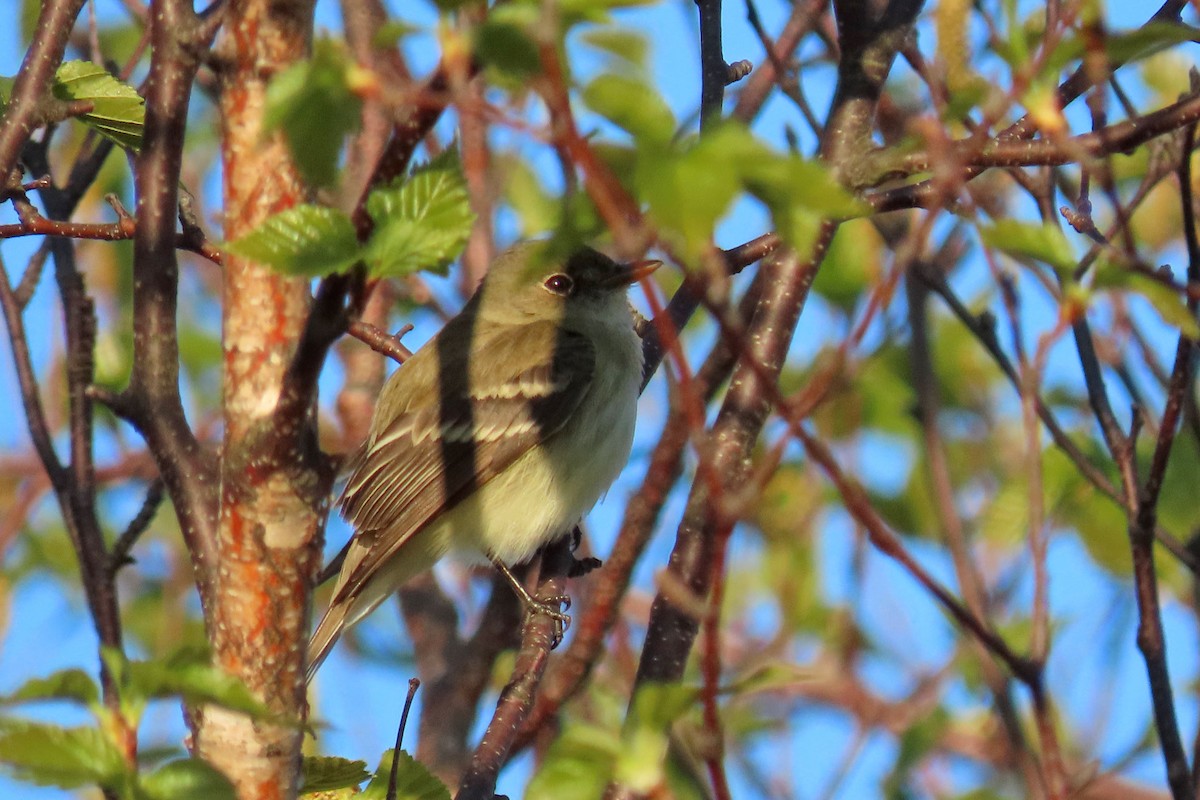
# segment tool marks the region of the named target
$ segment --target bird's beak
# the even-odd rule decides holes
[[[631,285],[648,276],[662,265],[661,260],[651,259],[646,259],[625,264],[623,270],[612,277],[611,284],[613,288]]]

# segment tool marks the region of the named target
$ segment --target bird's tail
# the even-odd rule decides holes
[[[331,605],[322,618],[313,634],[308,647],[307,660],[306,682],[310,683],[321,665],[337,641],[345,627],[346,623],[345,619],[348,606],[347,602],[336,602]]]

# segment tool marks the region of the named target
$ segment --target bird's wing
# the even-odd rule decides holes
[[[534,323],[550,325],[556,330],[543,341],[554,341],[552,358],[526,352],[514,355],[510,345],[503,349],[506,361],[526,362],[515,370],[498,370],[493,362],[499,356],[495,345],[478,347],[471,357],[476,363],[467,363],[466,355],[433,351],[438,357],[438,381],[427,389],[437,397],[415,399],[356,456],[347,486],[339,502],[344,516],[355,528],[357,544],[367,552],[339,582],[334,601],[353,595],[418,529],[503,471],[531,448],[561,429],[578,407],[590,385],[595,365],[595,349],[585,336],[562,331],[550,323]]]

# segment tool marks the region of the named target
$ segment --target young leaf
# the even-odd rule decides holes
[[[366,769],[366,762],[330,756],[320,757],[304,756],[302,763],[302,784],[300,788],[301,794],[311,794],[319,792],[326,792],[349,787],[356,787],[372,776]]]
[[[616,734],[594,725],[569,724],[551,744],[537,772],[530,781],[525,794],[526,800],[590,800],[603,795],[605,787],[613,777],[613,768],[622,745]]]
[[[1002,219],[989,226],[981,226],[980,235],[984,244],[1016,258],[1031,258],[1049,264],[1059,275],[1070,275],[1077,263],[1077,259],[1066,237],[1058,227],[1051,225],[1039,225],[1024,223],[1009,219]]]
[[[308,204],[302,204],[270,217],[252,231],[225,245],[228,251],[264,264],[279,272],[292,275],[313,277],[332,274],[351,267],[361,256],[353,225],[346,215],[334,209]]]
[[[634,29],[618,26],[602,26],[588,29],[580,35],[580,41],[612,57],[616,65],[630,67],[637,71],[646,67],[649,50],[649,42],[645,36]]]
[[[635,170],[635,179],[640,195],[649,202],[651,216],[658,226],[682,238],[680,243],[692,257],[710,240],[716,223],[726,213],[741,187],[737,165],[727,154],[709,145],[705,137],[701,137],[697,142],[679,154],[675,150],[656,152],[640,151]]]
[[[582,95],[583,101],[590,109],[604,117],[633,136],[640,146],[665,147],[671,140],[676,130],[676,120],[663,98],[655,89],[643,82],[631,77],[614,74],[602,74],[586,86]]]
[[[649,684],[638,690],[634,700],[632,713],[622,733],[622,746],[614,766],[614,773],[618,782],[639,794],[651,794],[665,782],[669,742],[668,733],[672,724],[696,702],[697,692],[694,688],[673,684]]]
[[[190,703],[211,703],[263,719],[275,717],[271,711],[252,695],[242,682],[210,664],[197,653],[184,651],[166,660],[129,662],[126,693],[141,698],[155,698],[180,696]]]
[[[79,117],[82,122],[123,148],[136,151],[141,146],[144,124],[144,101],[134,88],[116,79],[100,65],[86,61],[69,61],[62,64],[56,72],[52,92],[60,100],[89,101],[93,103],[92,111]]]
[[[455,150],[448,150],[438,158],[417,169],[397,187],[374,190],[368,198],[367,210],[377,226],[365,249],[364,257],[371,275],[376,277],[403,276],[425,269],[441,272],[461,253],[466,244],[475,216],[470,207],[466,186]]]
[[[7,764],[19,778],[40,784],[72,789],[94,784],[109,786],[117,784],[126,769],[123,758],[113,743],[95,728],[67,728],[46,724],[13,720],[0,720],[0,763]]]
[[[450,794],[446,786],[423,765],[406,752],[401,751],[398,756],[396,795],[397,800],[449,800]],[[393,750],[387,750],[381,759],[380,765],[370,783],[361,796],[362,800],[382,800],[386,797],[393,761]]]
[[[191,758],[172,761],[140,779],[140,787],[146,800],[235,800],[236,794],[230,781],[219,771],[203,760]]]
[[[473,47],[476,57],[483,63],[500,71],[501,76],[519,81],[526,80],[542,71],[536,43],[532,35],[542,18],[541,10],[535,6],[521,4],[497,5],[474,32]]]
[[[73,668],[60,671],[44,678],[34,678],[24,684],[13,693],[3,698],[2,702],[6,704],[44,700],[72,700],[84,705],[93,705],[98,702],[99,694],[95,681],[83,670]]]
[[[318,186],[328,186],[336,181],[338,157],[345,135],[359,125],[361,101],[353,89],[354,76],[360,71],[344,50],[331,40],[322,38],[315,43],[312,59],[289,68],[275,77],[268,88],[264,120],[267,132],[282,128],[296,164],[307,181]]]
[[[1095,265],[1093,287],[1097,290],[1111,289],[1126,290],[1142,296],[1166,323],[1179,329],[1182,334],[1194,340],[1200,337],[1200,325],[1185,304],[1180,292],[1148,276],[1126,268],[1107,259],[1102,259]]]
[[[1200,339],[1200,326],[1177,291],[1144,275],[1131,274],[1129,278],[1129,286],[1132,291],[1142,296],[1150,304],[1166,323],[1179,329],[1181,333],[1194,341]]]

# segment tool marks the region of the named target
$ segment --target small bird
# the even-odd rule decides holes
[[[391,376],[381,391],[365,443],[350,461],[348,482],[337,504],[356,533],[349,542],[329,606],[309,642],[307,676],[310,681],[342,632],[369,614],[404,583],[451,552],[487,557],[505,574],[528,605],[568,623],[557,602],[532,600],[506,568],[530,559],[539,548],[570,530],[610,486],[630,457],[643,359],[625,290],[660,265],[656,260],[623,265],[588,247],[555,259],[547,242],[526,242],[509,249],[493,262],[482,284],[460,313]]]

